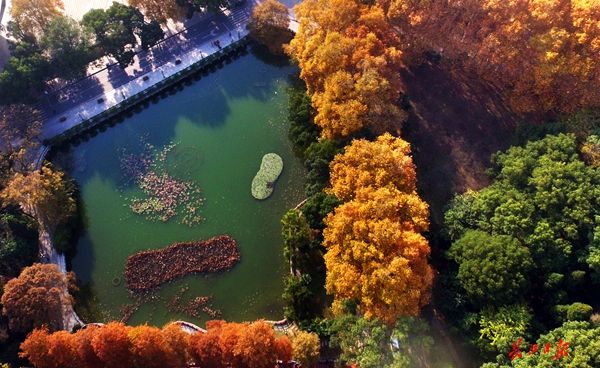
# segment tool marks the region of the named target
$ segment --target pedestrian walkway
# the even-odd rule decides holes
[[[261,0],[249,0],[221,14],[208,15],[183,31],[163,40],[149,50],[138,53],[129,67],[123,69],[116,65],[112,65],[86,78],[55,91],[46,91],[38,105],[43,113],[44,126],[42,132],[42,139],[49,140],[119,104],[131,97],[145,90],[191,66],[204,58],[217,52],[222,48],[249,35],[247,27],[253,7]],[[297,29],[298,23],[291,13],[289,27],[294,33]]]
[[[241,5],[223,14],[215,14],[197,23],[180,33],[166,39],[150,49],[137,55],[132,66],[124,70],[115,65],[57,91],[46,93],[40,101],[40,107],[43,112],[44,122],[42,139],[50,139],[120,103],[132,96],[183,70],[224,47],[246,36],[248,32],[246,28],[253,7],[257,0],[253,0]]]

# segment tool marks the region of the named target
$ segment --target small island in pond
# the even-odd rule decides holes
[[[283,169],[283,161],[281,157],[274,153],[269,153],[263,156],[260,168],[253,180],[251,186],[252,197],[260,200],[267,199],[273,192],[274,188],[274,184],[280,175]]]
[[[233,267],[240,259],[240,254],[235,240],[227,235],[222,235],[200,242],[176,243],[162,249],[145,251],[134,254],[127,259],[125,271],[126,287],[133,292],[140,292],[150,290],[162,284],[190,274],[199,273],[213,273],[227,270]]]

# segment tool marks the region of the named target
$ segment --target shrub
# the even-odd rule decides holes
[[[590,305],[578,302],[576,302],[569,305],[556,305],[555,310],[557,320],[560,324],[568,321],[587,321],[591,319],[593,309]]]
[[[592,314],[593,309],[590,305],[582,303],[576,302],[568,306],[567,313],[567,320],[572,321],[588,321]]]

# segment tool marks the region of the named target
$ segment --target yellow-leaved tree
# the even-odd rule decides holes
[[[74,197],[74,187],[73,183],[65,179],[62,171],[53,169],[49,163],[38,170],[26,173],[15,172],[5,187],[0,193],[0,197],[3,201],[2,205],[14,204],[19,205],[26,214],[36,219],[38,224],[40,259],[51,262],[58,253],[52,243],[52,237],[58,226],[66,222],[76,212],[76,203]]]
[[[323,136],[330,138],[347,136],[365,127],[380,131],[397,128],[406,120],[407,114],[397,106],[401,91],[398,71],[400,67],[401,53],[397,47],[399,40],[394,32],[390,32],[384,12],[380,7],[352,0],[306,0],[294,8],[299,24],[298,31],[287,49],[288,53],[299,62],[301,70],[301,78],[305,81],[314,106],[316,110],[315,123],[321,127]]]
[[[23,32],[39,37],[44,31],[54,17],[60,15],[64,8],[62,0],[13,0],[10,12],[12,17],[19,25]]]
[[[328,215],[324,232],[325,260],[327,270],[326,290],[334,296],[333,312],[341,312],[346,301],[355,301],[366,318],[379,318],[391,325],[400,315],[418,315],[422,306],[428,303],[434,274],[428,263],[430,248],[422,233],[428,229],[428,205],[416,194],[415,173],[408,143],[387,133],[372,142],[355,139],[346,149],[344,153],[336,156],[331,165],[331,180],[332,192],[345,202]]]
[[[24,174],[18,172],[13,175],[2,192],[0,192],[0,197],[8,203],[20,205],[27,214],[36,218],[42,229],[52,233],[58,225],[62,223],[72,216],[75,210],[75,201],[73,197],[74,189],[64,178],[64,173],[58,170],[53,169],[50,165],[45,165],[39,170]]]
[[[416,188],[416,173],[411,154],[410,144],[404,140],[396,138],[389,134],[385,134],[378,137],[375,142],[364,140],[354,140],[351,145],[346,147],[343,155],[337,155],[330,165],[330,180],[333,192],[337,198],[343,201],[352,200],[360,189],[368,187],[375,188],[382,188],[391,184],[399,190],[405,193],[413,193]]]

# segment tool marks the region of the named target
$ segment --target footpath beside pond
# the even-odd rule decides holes
[[[99,92],[86,101],[58,114],[48,116],[45,120],[42,135],[42,139],[51,139],[115,106],[140,93],[153,87],[160,82],[177,74],[196,63],[220,51],[223,47],[241,39],[247,35],[246,25],[248,17],[235,18],[236,13],[232,12],[229,18],[236,28],[231,30],[228,26],[216,27],[201,35],[201,43],[183,53],[170,55],[170,60],[146,73],[138,75],[133,79],[111,90]],[[79,93],[86,93],[86,85],[68,93],[75,96]],[[183,44],[187,42],[184,38],[176,42]],[[118,69],[108,73],[119,74]],[[112,69],[120,68],[113,65]]]
[[[206,58],[219,53],[225,47],[239,41],[248,36],[247,26],[253,7],[261,0],[252,0],[229,11],[224,19],[209,16],[204,22],[198,23],[187,29],[160,42],[149,50],[138,54],[136,64],[140,69],[129,75],[117,65],[109,66],[104,70],[43,97],[40,102],[45,112],[44,124],[42,132],[42,139],[49,140],[99,115],[108,110],[126,102],[133,97],[151,89],[161,82],[175,76]],[[290,19],[290,30],[296,31],[298,24],[291,12]]]

